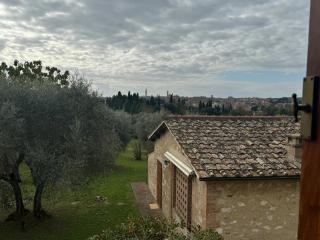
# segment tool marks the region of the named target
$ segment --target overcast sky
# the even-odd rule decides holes
[[[197,96],[201,95],[228,96],[251,96],[270,97],[289,96],[293,92],[301,92],[302,79],[305,74],[309,10],[309,0],[86,0],[0,0],[0,60],[12,63],[15,58],[21,61],[42,60],[45,65],[57,66],[63,69],[77,70],[83,74],[105,95],[112,95],[119,90],[125,92],[129,90],[143,93],[147,87],[148,93],[165,95],[167,90],[180,95]]]

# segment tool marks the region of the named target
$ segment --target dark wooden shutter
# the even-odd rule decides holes
[[[187,226],[189,228],[191,224],[191,215],[192,193],[192,185],[191,178],[190,178],[183,173],[183,172],[176,168],[175,181],[176,179],[175,190],[175,200],[174,200],[176,212],[177,214],[181,219]]]

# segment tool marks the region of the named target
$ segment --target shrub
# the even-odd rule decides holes
[[[134,160],[142,160],[142,149],[140,141],[139,140],[135,142],[133,146],[134,150],[133,148],[133,156]]]
[[[203,230],[201,230],[199,226],[197,226],[193,228],[192,233],[193,235],[191,239],[194,240],[222,240],[222,237],[215,231],[211,229]]]
[[[144,218],[141,217],[137,218],[129,218],[127,222],[115,227],[116,228],[108,229],[101,234],[92,237],[87,240],[151,240],[193,240],[222,240],[221,236],[218,235],[215,231],[211,230],[201,230],[200,227],[193,227],[191,232],[187,235],[184,234],[182,230],[183,226],[178,223],[171,223],[163,218],[150,218],[152,217]]]

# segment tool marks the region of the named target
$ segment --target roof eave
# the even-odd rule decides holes
[[[269,180],[286,179],[300,179],[300,175],[294,175],[290,176],[269,176],[251,177],[200,177],[199,180],[202,181],[218,181],[235,180]]]
[[[154,141],[162,135],[162,133],[168,129],[168,127],[165,122],[166,121],[162,121],[156,128],[148,137],[148,141],[149,140],[153,142]]]

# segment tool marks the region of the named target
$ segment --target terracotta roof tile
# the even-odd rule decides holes
[[[288,159],[286,147],[288,136],[299,133],[299,125],[295,124],[292,118],[268,117],[267,118],[249,117],[237,118],[233,117],[181,118],[178,117],[166,120],[165,123],[181,146],[193,165],[197,172],[202,178],[213,177],[272,177],[295,176],[300,175],[299,163],[294,162]]]

